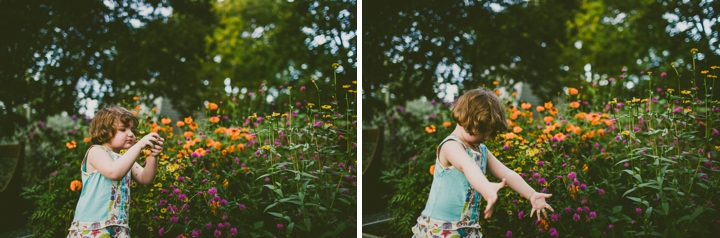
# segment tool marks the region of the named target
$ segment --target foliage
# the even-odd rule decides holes
[[[484,234],[491,237],[508,236],[526,237],[531,236],[593,237],[606,236],[619,236],[708,237],[718,232],[719,215],[715,205],[720,202],[719,193],[720,170],[718,166],[720,107],[712,94],[718,66],[714,66],[710,69],[679,73],[684,67],[673,64],[668,68],[677,78],[676,84],[657,85],[661,78],[668,77],[666,72],[650,71],[639,75],[621,71],[624,76],[634,75],[645,79],[638,96],[625,99],[616,95],[612,87],[622,87],[622,82],[591,88],[575,87],[570,86],[563,96],[564,103],[545,102],[539,106],[517,101],[514,97],[507,98],[507,113],[514,130],[499,135],[495,140],[486,144],[492,153],[507,166],[521,175],[535,190],[553,194],[548,203],[556,209],[539,222],[527,217],[531,208],[526,200],[510,189],[500,190],[493,218],[481,221]],[[407,235],[423,207],[430,183],[428,167],[434,163],[433,149],[451,130],[423,130],[422,126],[392,122],[402,126],[409,126],[409,133],[424,135],[394,145],[400,147],[415,144],[429,147],[417,159],[400,168],[386,173],[386,180],[394,184],[397,192],[391,201],[421,201],[390,204],[389,209],[394,212],[397,235]],[[678,86],[680,81],[689,81],[693,87]],[[438,111],[449,112],[449,107],[438,107]],[[692,49],[693,62],[698,54],[697,49]],[[411,211],[411,215],[398,213]],[[702,88],[694,85],[709,85]],[[593,100],[583,100],[588,96]]]
[[[643,1],[593,0],[558,1],[499,1],[495,0],[447,1],[440,4],[430,0],[418,1],[395,1],[391,3],[370,0],[364,3],[374,6],[373,10],[366,13],[363,40],[365,67],[364,100],[372,102],[364,108],[364,121],[369,121],[386,110],[369,105],[382,104],[384,96],[390,105],[401,105],[406,101],[424,96],[430,99],[444,98],[444,90],[449,84],[467,88],[476,88],[496,80],[529,83],[541,100],[547,101],[575,80],[599,82],[618,77],[617,70],[624,68],[631,72],[648,71],[660,71],[663,63],[676,61],[683,64],[686,70],[692,70],[682,59],[688,48],[695,47],[701,51],[696,61],[699,68],[708,68],[718,61],[720,42],[713,39],[718,37],[718,2],[702,0],[695,1],[673,0]],[[639,77],[629,75],[635,85],[642,82]]]
[[[152,185],[144,186],[133,182],[130,225],[134,236],[145,237],[170,236],[202,237],[209,236],[268,237],[306,237],[312,235],[331,237],[355,235],[356,229],[357,186],[356,165],[356,116],[354,87],[348,84],[335,92],[345,94],[344,101],[336,101],[328,94],[317,94],[314,84],[306,85],[283,85],[282,92],[290,103],[296,94],[317,95],[318,104],[303,102],[283,104],[273,100],[270,114],[263,111],[248,112],[245,107],[249,105],[259,105],[265,101],[264,91],[235,95],[229,100],[214,101],[207,104],[204,118],[187,117],[175,122],[141,106],[139,97],[128,101],[127,107],[139,114],[140,123],[137,136],[141,137],[150,132],[158,132],[167,141],[159,162],[158,172]],[[70,182],[80,178],[78,170],[82,156],[90,145],[80,134],[69,134],[53,148],[64,153],[52,164],[59,167],[55,176],[39,185],[26,189],[25,197],[34,201],[36,208],[31,217],[31,226],[37,236],[55,237],[65,234],[80,193],[70,191]],[[87,131],[87,124],[82,124],[72,130]],[[345,104],[346,110],[339,111],[339,103]],[[137,162],[142,164],[146,161],[142,155]],[[179,126],[179,131],[173,131],[172,125]]]

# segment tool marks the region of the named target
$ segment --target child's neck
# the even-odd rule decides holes
[[[114,148],[110,146],[110,143],[103,143],[102,146],[116,153],[119,153],[120,149]]]

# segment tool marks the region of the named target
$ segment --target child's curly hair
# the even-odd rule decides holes
[[[118,106],[109,106],[98,111],[92,121],[90,127],[90,132],[91,142],[94,144],[102,144],[108,142],[114,137],[117,130],[116,126],[116,122],[122,123],[125,127],[129,127],[131,122],[135,128],[138,124],[138,120],[136,116],[126,109]],[[130,129],[135,129],[133,128],[127,128]]]
[[[452,116],[456,123],[464,128],[468,134],[473,135],[485,134],[490,133],[492,137],[499,132],[503,132],[509,129],[509,125],[506,118],[502,103],[496,95],[490,90],[483,88],[479,88],[467,92],[460,97],[452,110]]]

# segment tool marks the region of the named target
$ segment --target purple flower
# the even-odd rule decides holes
[[[508,230],[506,234],[506,237],[512,237],[512,231]]]
[[[613,229],[614,227],[611,223],[608,227],[609,229]]]
[[[559,235],[559,234],[555,228],[553,227],[552,226],[549,230],[550,235],[553,237],[558,237]]]
[[[166,200],[162,199],[159,201],[158,207],[159,206],[164,206],[162,205],[166,204]]]
[[[184,181],[184,177],[182,176],[180,176],[176,179],[179,181]]]
[[[245,210],[246,208],[244,204],[240,204],[238,207],[240,208],[238,209]]]
[[[543,166],[544,162],[543,161],[539,161],[536,163],[540,166]]]
[[[636,208],[636,212],[638,213],[642,213],[642,209],[640,208]]]
[[[178,194],[178,199],[181,200],[185,200],[187,198],[185,194],[180,194],[179,196]]]
[[[178,222],[178,218],[174,216],[172,216],[170,220],[171,222],[176,223]]]
[[[596,217],[596,212],[590,212],[588,216],[591,220],[595,219]]]
[[[579,218],[581,218],[579,214],[575,213],[574,212],[573,219],[573,220],[577,221],[581,219]]]
[[[217,227],[221,229],[224,227],[222,223],[218,223]]]
[[[282,229],[283,228],[283,224],[279,223],[278,222],[277,227],[278,229]]]
[[[233,228],[230,229],[229,233],[232,235],[236,235],[237,233],[237,229],[233,227]]]
[[[598,193],[602,195],[606,192],[602,189],[598,189]]]
[[[208,192],[210,195],[215,195],[217,193],[217,189],[213,187],[214,188],[209,189]]]
[[[581,189],[585,189],[588,187],[584,184],[582,184],[578,187]]]
[[[215,229],[214,234],[216,237],[220,237],[222,234],[219,230]]]
[[[192,231],[191,235],[193,236],[191,237],[199,237],[199,235],[198,231]]]
[[[206,228],[211,229],[213,226],[213,224],[211,223],[207,223],[206,226]]]
[[[538,179],[538,184],[545,184],[546,182],[547,181],[543,178],[539,178],[541,179]]]
[[[572,172],[568,174],[568,178],[572,180],[576,178],[577,176],[575,172]]]
[[[159,235],[162,236],[163,236],[165,228],[164,230],[164,227],[161,227],[158,232],[159,232]]]

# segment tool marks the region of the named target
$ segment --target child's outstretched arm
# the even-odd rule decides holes
[[[156,133],[150,133],[127,150],[121,157],[114,161],[107,152],[101,148],[93,147],[88,154],[88,162],[102,175],[111,180],[119,180],[123,178],[131,168],[141,151],[145,146],[152,146],[153,142],[157,142],[159,137]]]
[[[143,185],[148,185],[152,183],[157,172],[158,162],[157,156],[162,152],[164,144],[164,139],[158,136],[157,144],[153,145],[150,149],[151,151],[147,158],[145,167],[143,167],[136,162],[134,164],[132,168],[132,175],[135,180],[139,183]]]
[[[492,175],[507,182],[508,185],[522,196],[530,201],[532,206],[530,216],[531,218],[536,211],[538,220],[540,220],[540,212],[542,212],[547,219],[545,208],[554,211],[552,207],[546,203],[545,198],[549,198],[553,194],[538,193],[519,175],[505,166],[491,153],[488,154],[488,167]]]
[[[493,183],[488,180],[475,162],[466,152],[459,142],[452,141],[448,141],[441,150],[441,155],[454,167],[464,174],[472,187],[479,192],[488,203],[484,212],[486,220],[492,216],[492,207],[498,198],[497,191],[505,186],[505,179],[500,183]]]

